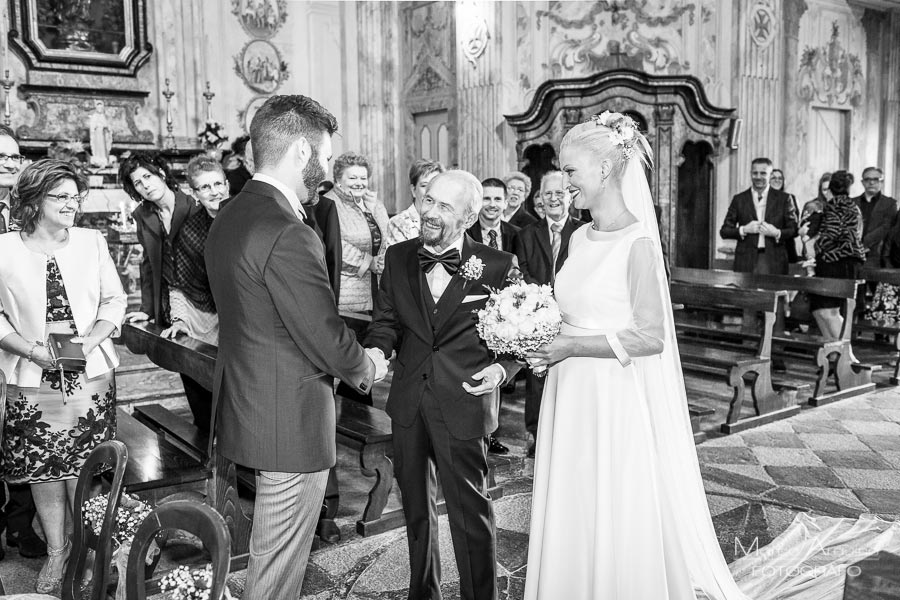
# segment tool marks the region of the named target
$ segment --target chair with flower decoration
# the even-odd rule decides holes
[[[123,480],[128,458],[127,448],[123,442],[111,440],[99,444],[88,457],[79,475],[74,500],[74,530],[73,553],[68,562],[62,585],[62,600],[83,600],[85,591],[90,590],[90,600],[98,600],[106,597],[106,592],[109,582],[109,567],[112,555],[112,542],[116,517],[123,490]],[[84,520],[83,503],[92,496],[93,476],[111,469],[112,475],[107,504],[99,536]],[[89,587],[82,584],[90,549],[95,552],[93,572]]]
[[[198,537],[211,556],[212,577],[209,583],[209,600],[221,600],[226,595],[226,578],[229,570],[231,541],[224,518],[209,505],[191,500],[174,500],[158,506],[147,516],[134,535],[127,568],[126,585],[126,600],[146,600],[145,568],[146,556],[157,533],[165,529],[176,529],[185,531]]]

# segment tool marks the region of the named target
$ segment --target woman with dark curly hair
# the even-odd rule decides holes
[[[865,251],[862,241],[863,222],[860,211],[854,200],[849,197],[849,191],[854,181],[853,175],[846,171],[840,170],[832,173],[828,188],[832,197],[825,202],[815,246],[815,276],[848,279],[858,279],[865,259]],[[810,295],[810,307],[814,317],[824,337],[833,340],[839,340],[844,318],[853,318],[852,314],[844,316],[840,314],[841,299]]]
[[[24,168],[12,192],[12,213],[22,230],[0,235],[0,326],[0,367],[8,381],[2,460],[3,476],[8,483],[29,483],[46,538],[48,557],[34,586],[39,593],[51,593],[59,588],[71,545],[66,535],[66,512],[71,510],[77,478],[87,456],[99,443],[114,438],[116,421],[114,370],[120,361],[110,338],[117,335],[123,321],[127,300],[105,240],[98,231],[73,227],[76,216],[87,193],[87,183],[77,169],[68,162],[46,158]],[[87,363],[83,373],[58,371],[44,341],[51,333],[75,334],[74,342],[81,344]]]
[[[124,160],[119,168],[119,178],[125,191],[139,204],[132,214],[136,225],[137,238],[144,249],[140,267],[141,291],[141,306],[139,311],[126,314],[127,322],[153,321],[164,328],[171,326],[170,289],[177,286],[176,246],[180,243],[183,225],[197,212],[204,209],[179,190],[167,162],[156,154],[137,153]],[[209,429],[211,416],[211,393],[191,378],[182,373],[181,377],[196,426],[205,432]]]

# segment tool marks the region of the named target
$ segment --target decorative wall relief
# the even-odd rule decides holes
[[[249,88],[261,93],[268,94],[276,91],[289,76],[288,66],[282,59],[280,52],[271,42],[264,40],[252,40],[247,43],[239,54],[234,57],[235,63],[234,70]]]
[[[143,106],[147,93],[121,93],[116,96],[94,93],[89,90],[29,85],[23,85],[19,87],[19,94],[34,113],[33,124],[19,127],[16,131],[22,141],[85,140],[90,138],[89,124],[97,109],[97,101],[101,101],[105,126],[117,147],[134,148],[154,146],[155,136],[152,131],[138,129],[134,116]]]
[[[859,106],[864,84],[864,76],[859,56],[846,52],[839,39],[839,24],[833,22],[830,42],[818,48],[806,47],[800,60],[800,72],[798,86],[798,94],[804,101],[815,101],[831,105],[849,105],[853,107]]]
[[[750,29],[750,38],[761,50],[767,47],[774,41],[777,30],[777,21],[775,17],[773,3],[769,0],[757,0],[751,7],[749,13],[748,25]]]
[[[232,13],[236,16],[247,33],[252,37],[264,39],[269,39],[275,35],[280,27],[285,23],[287,16],[287,0],[232,0]]]
[[[401,17],[404,21],[403,64],[404,95],[412,113],[448,107],[447,96],[451,95],[455,82],[455,66],[453,48],[454,40],[450,11],[453,7],[444,3],[434,3],[419,7],[405,9]]]
[[[465,0],[459,4],[459,11],[461,43],[463,55],[469,62],[473,68],[477,66],[477,59],[481,57],[485,51],[491,36],[486,18],[484,16],[480,3],[475,0]]]
[[[685,14],[692,26],[695,18],[695,3],[687,3],[681,6],[671,6],[667,0],[655,0],[652,7],[648,0],[602,0],[595,2],[551,2],[548,10],[537,11],[537,28],[541,28],[543,20],[551,29],[551,58],[549,64],[552,78],[583,73],[587,74],[615,68],[628,67],[651,72],[677,74],[686,71],[691,65],[681,57],[681,29],[673,27]],[[673,37],[673,29],[679,34]]]

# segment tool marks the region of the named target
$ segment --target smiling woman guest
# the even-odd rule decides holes
[[[230,186],[223,168],[217,160],[204,154],[191,158],[186,167],[186,176],[200,210],[196,210],[186,219],[177,239],[173,244],[173,270],[169,286],[169,298],[171,326],[162,332],[162,337],[173,338],[181,333],[214,345],[218,344],[218,320],[206,270],[204,255],[206,239],[211,225],[221,205],[229,196]]]
[[[126,314],[126,322],[154,321],[160,327],[169,328],[172,322],[170,289],[177,286],[182,273],[176,265],[176,248],[180,242],[183,226],[195,213],[205,209],[197,205],[194,200],[176,189],[176,183],[167,162],[158,155],[137,153],[124,160],[119,170],[119,178],[125,191],[139,204],[133,213],[138,241],[144,249],[140,267],[141,291],[141,306],[139,311]],[[204,431],[209,429],[211,417],[211,393],[191,378],[182,373],[181,377],[196,426]]]
[[[373,306],[373,294],[377,292],[378,278],[383,269],[384,257],[387,247],[383,240],[387,230],[388,216],[384,205],[369,187],[370,166],[365,156],[348,151],[335,160],[333,170],[335,185],[325,196],[331,198],[337,207],[342,241],[342,261],[340,287],[339,309],[354,312],[371,311]]]
[[[71,546],[66,535],[66,513],[71,510],[77,478],[87,456],[101,442],[114,438],[116,420],[114,371],[119,361],[110,337],[117,336],[124,317],[127,300],[104,238],[98,231],[73,227],[75,218],[88,190],[83,176],[69,162],[47,159],[35,162],[23,170],[11,194],[13,216],[21,225],[21,230],[0,235],[0,331],[0,367],[8,381],[2,460],[3,477],[9,483],[30,483],[47,544],[48,556],[34,587],[42,594],[58,590]],[[61,377],[44,342],[50,333],[74,333],[87,359],[85,373],[67,372]]]

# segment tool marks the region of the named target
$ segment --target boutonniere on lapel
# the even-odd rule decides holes
[[[473,255],[464,263],[460,269],[460,273],[463,278],[468,281],[473,281],[481,278],[484,268],[484,262],[479,258]]]

